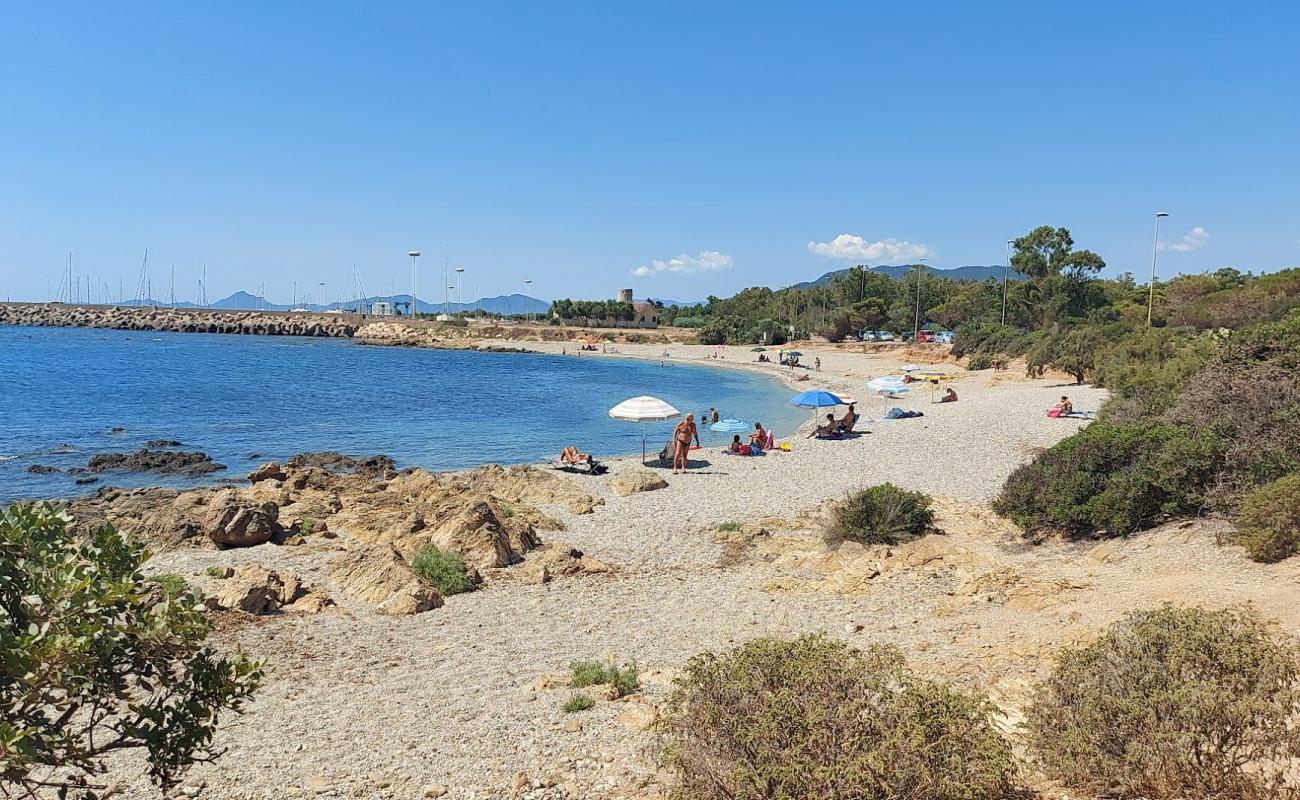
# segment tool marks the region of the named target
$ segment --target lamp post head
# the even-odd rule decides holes
[[[1155,214],[1157,218],[1170,216],[1168,212],[1160,211]]]
[[[421,254],[421,252],[417,250],[413,250],[408,252],[408,256],[413,257],[419,257]]]
[[[462,267],[457,267],[459,268],[455,268],[455,272],[462,273],[466,270]]]

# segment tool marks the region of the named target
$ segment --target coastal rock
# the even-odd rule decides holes
[[[254,483],[267,480],[278,480],[282,481],[286,478],[286,474],[283,468],[275,461],[271,461],[260,466],[247,476],[249,481]]]
[[[551,472],[524,465],[506,467],[490,464],[450,478],[449,482],[454,487],[477,491],[511,503],[522,503],[534,506],[562,505],[571,513],[580,515],[592,513],[597,505],[603,505],[603,501],[591,496],[574,480]],[[539,520],[534,523],[545,528],[549,520]]]
[[[331,575],[340,588],[359,601],[366,603],[385,614],[402,615],[417,613],[440,607],[444,601],[436,589],[414,574],[399,554],[391,548],[361,546],[336,555],[328,561]]]
[[[144,449],[174,448],[181,446],[181,442],[173,439],[156,439],[145,442],[143,446]]]
[[[27,467],[26,471],[31,474],[52,474],[57,473],[61,470],[52,466],[36,464],[33,464]]]
[[[149,544],[154,550],[173,548],[204,536],[203,517],[207,510],[207,502],[213,495],[212,489],[185,492],[159,487],[130,490],[105,487],[94,494],[74,500],[70,506],[77,531],[87,532],[101,525],[109,525]]]
[[[235,490],[224,490],[213,499],[203,520],[204,531],[212,541],[221,547],[244,547],[260,545],[280,536],[283,532],[278,522],[279,509],[274,502],[255,503],[244,498]]]
[[[316,613],[332,605],[332,601],[323,593],[305,586],[297,576],[291,573],[272,571],[258,564],[245,564],[236,568],[230,576],[222,581],[210,600],[210,605],[216,608],[241,611],[256,615],[272,613],[283,608],[309,613]]]
[[[666,480],[656,473],[646,470],[636,470],[611,477],[608,481],[608,485],[621,496],[628,496],[635,493],[651,491],[667,488],[668,484]]]
[[[214,462],[207,454],[196,451],[153,450],[145,448],[131,453],[108,452],[94,455],[87,464],[87,470],[98,473],[108,470],[123,470],[139,472],[152,472],[164,474],[177,474],[194,477],[225,469],[225,465]]]
[[[85,327],[140,331],[144,330],[185,332],[328,337],[351,337],[363,323],[363,318],[355,315],[328,313],[290,313],[269,311],[185,308],[159,308],[151,306],[82,306],[57,303],[0,303],[0,324],[57,327]]]
[[[545,583],[558,577],[563,577],[598,574],[608,574],[614,572],[613,567],[589,556],[566,543],[557,541],[540,546],[530,554],[524,565],[518,568],[518,577],[521,582],[537,584]]]

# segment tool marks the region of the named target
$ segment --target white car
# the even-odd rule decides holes
[[[885,342],[894,341],[895,337],[890,331],[876,331],[875,333],[877,340]]]

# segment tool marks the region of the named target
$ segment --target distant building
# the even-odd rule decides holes
[[[378,317],[390,317],[395,316],[395,308],[391,302],[383,300],[375,300],[371,306],[371,315]]]
[[[634,321],[638,326],[651,327],[657,326],[659,319],[659,308],[651,302],[634,302]]]
[[[618,302],[633,303],[634,301],[633,289],[619,289],[617,296]]]

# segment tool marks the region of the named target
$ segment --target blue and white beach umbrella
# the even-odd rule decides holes
[[[751,428],[750,424],[744,421],[731,418],[723,419],[709,426],[710,431],[726,434],[733,434],[747,432]]]
[[[902,378],[897,376],[884,376],[872,380],[867,383],[867,388],[874,392],[878,392],[885,400],[898,397],[910,391],[908,384],[904,382]]]

